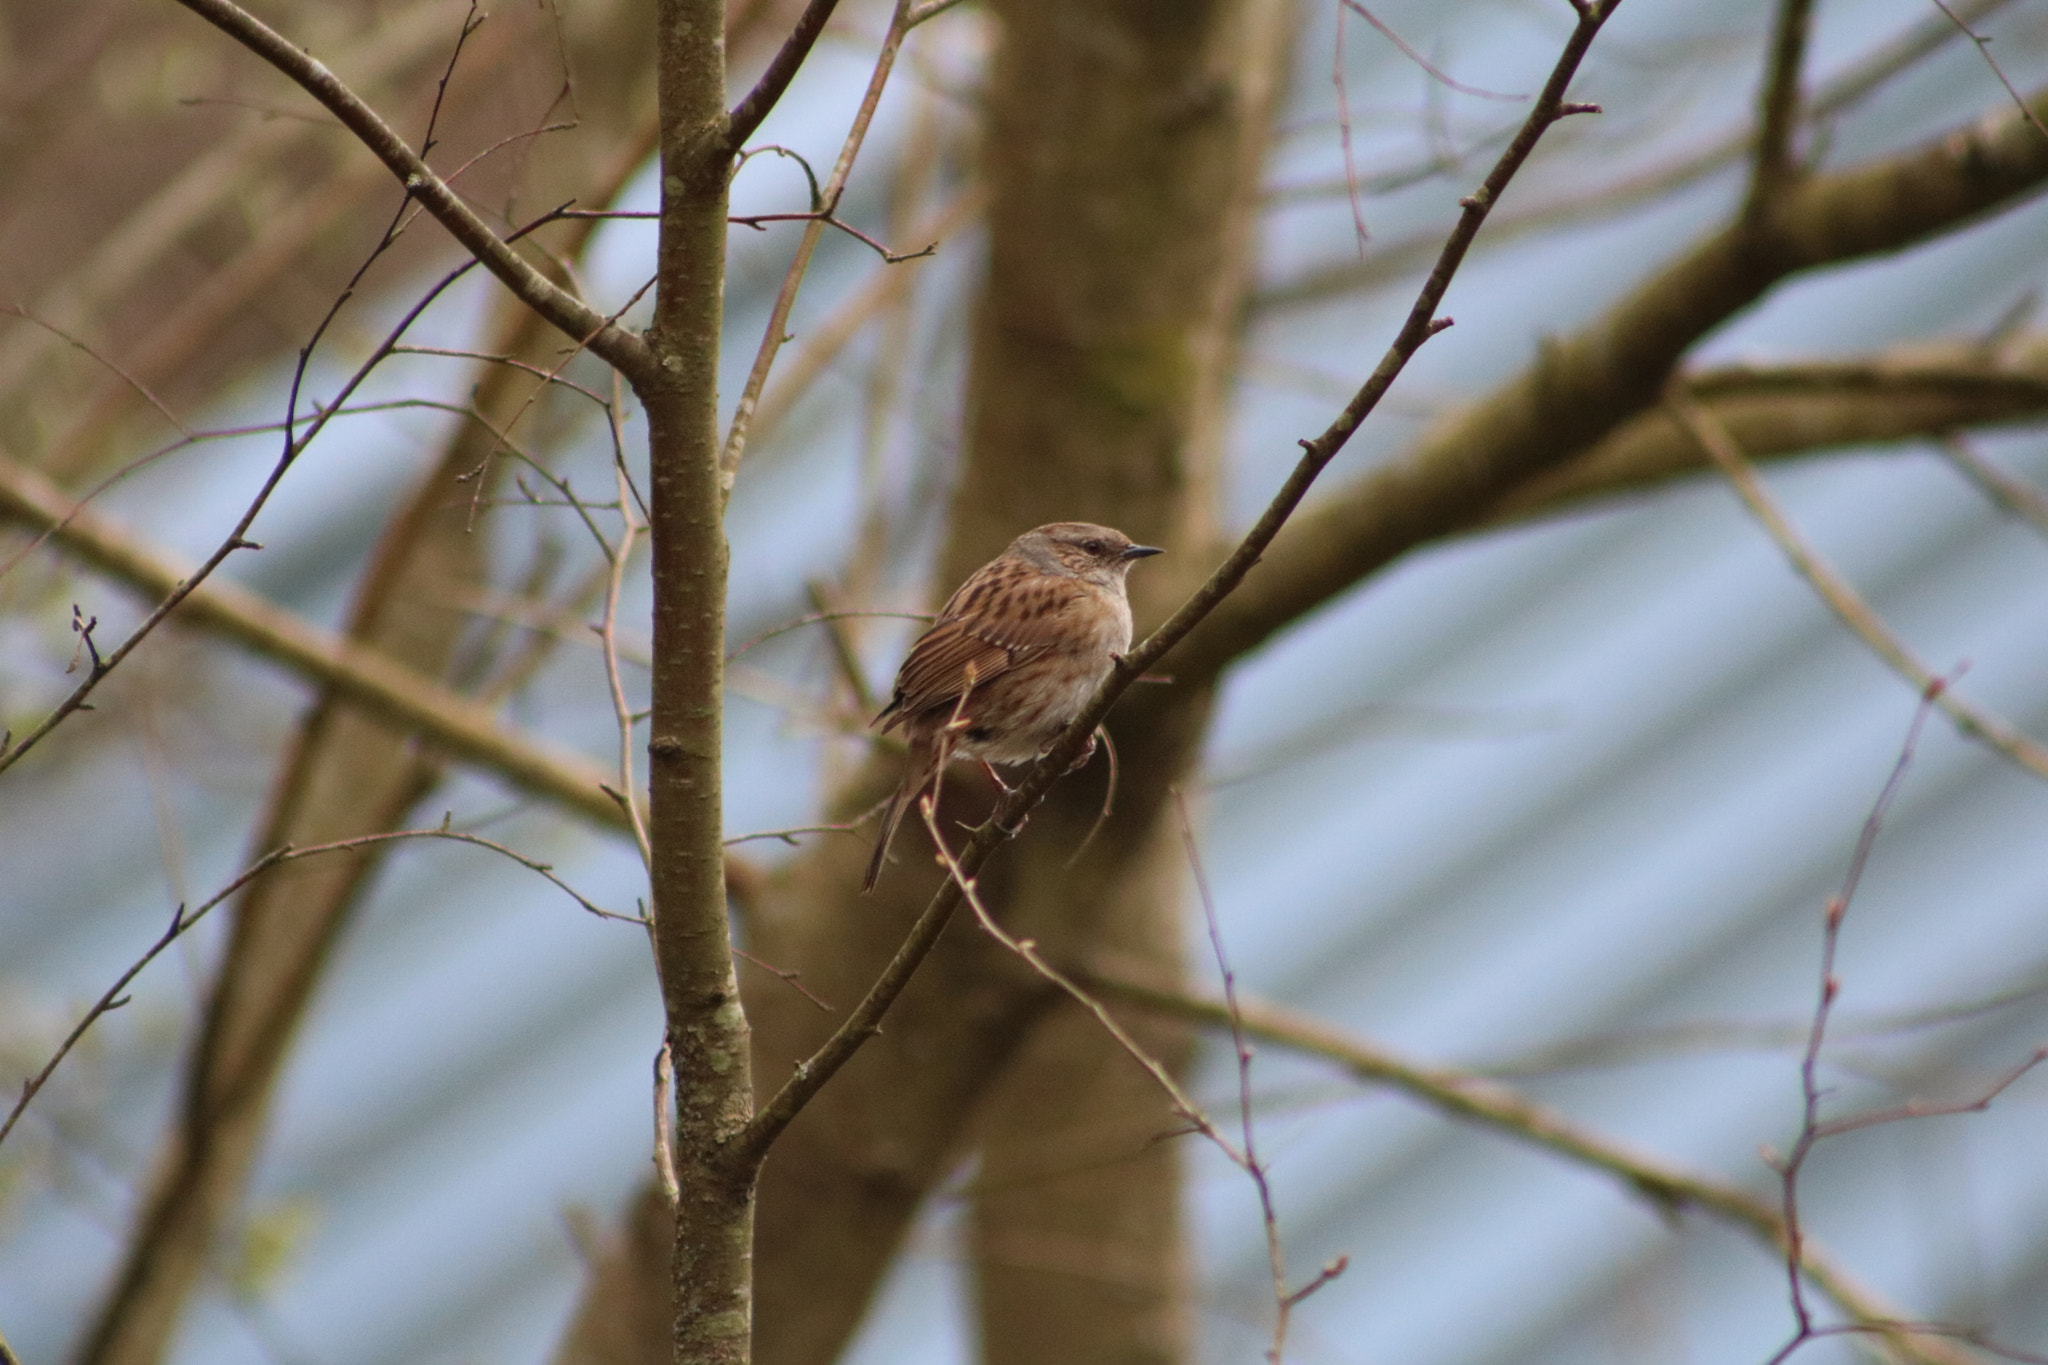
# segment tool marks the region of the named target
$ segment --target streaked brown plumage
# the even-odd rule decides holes
[[[1130,563],[1161,551],[1135,544],[1120,531],[1088,523],[1060,521],[1020,535],[1003,554],[978,570],[948,599],[933,626],[915,643],[899,672],[891,702],[874,720],[884,733],[901,726],[912,750],[902,780],[887,806],[881,834],[862,886],[869,891],[880,874],[891,841],[905,813],[936,779],[945,762],[958,757],[1003,764],[1033,760],[1074,719],[1131,641],[1132,621],[1125,590]]]

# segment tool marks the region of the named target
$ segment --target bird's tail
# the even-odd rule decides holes
[[[905,813],[930,784],[938,769],[928,743],[913,743],[910,759],[898,788],[890,798],[883,816],[882,829],[862,883],[862,894],[870,892],[878,880],[894,837]]]

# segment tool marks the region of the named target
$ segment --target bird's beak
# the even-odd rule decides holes
[[[1122,551],[1121,558],[1125,560],[1134,560],[1165,553],[1161,548],[1139,545],[1133,545]]]

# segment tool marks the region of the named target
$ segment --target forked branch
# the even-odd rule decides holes
[[[635,382],[649,375],[654,359],[644,341],[553,282],[514,252],[381,117],[323,64],[230,0],[177,0],[293,80],[324,106],[390,169],[404,187],[472,255],[526,303],[574,341],[582,343]]]

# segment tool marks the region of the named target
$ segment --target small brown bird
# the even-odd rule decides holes
[[[946,602],[933,626],[916,642],[898,673],[891,702],[874,720],[884,734],[901,725],[912,750],[905,772],[885,811],[882,831],[861,889],[872,890],[901,819],[953,757],[989,763],[1022,763],[1037,757],[1079,713],[1133,637],[1125,581],[1131,562],[1163,551],[1134,543],[1120,531],[1086,522],[1059,522],[1037,527],[1014,540],[1002,555],[975,572]]]

